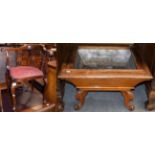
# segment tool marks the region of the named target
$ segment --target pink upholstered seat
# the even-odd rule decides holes
[[[16,67],[11,67],[10,70],[10,74],[12,78],[16,80],[20,80],[28,78],[38,77],[42,77],[43,76],[43,72],[37,68],[29,66],[20,66]]]

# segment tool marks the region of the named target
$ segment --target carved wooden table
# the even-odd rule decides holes
[[[125,105],[128,109],[132,111],[135,107],[133,102],[134,96],[132,90],[139,84],[145,81],[148,81],[152,79],[152,76],[146,64],[141,58],[141,56],[137,53],[139,52],[134,51],[134,47],[129,47],[132,45],[128,44],[118,44],[90,45],[76,45],[71,44],[70,46],[68,45],[62,45],[60,49],[58,49],[57,59],[58,63],[57,70],[58,77],[58,81],[66,81],[72,84],[76,87],[78,91],[76,97],[77,100],[79,100],[79,103],[74,106],[76,110],[80,109],[83,105],[85,100],[86,95],[91,91],[120,91],[124,97],[124,101]],[[77,62],[77,57],[79,57],[79,49],[84,51],[86,51],[82,49],[93,49],[97,50],[101,49],[102,53],[105,49],[109,51],[114,50],[118,51],[121,50],[130,50],[135,64],[135,68],[122,68],[122,66],[112,66],[112,67],[108,65],[106,67],[102,64],[96,65],[100,67],[98,68],[94,68],[95,66],[93,62],[96,59],[90,59],[90,61],[93,65],[92,66],[88,65],[90,63],[80,55],[81,59],[83,59],[83,63]],[[100,53],[95,54],[100,56],[97,58],[101,57]],[[98,60],[98,62],[103,62],[103,60]],[[90,58],[90,54],[86,57]],[[112,60],[115,61],[115,59]]]

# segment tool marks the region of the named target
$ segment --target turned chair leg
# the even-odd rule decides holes
[[[133,101],[134,97],[134,95],[132,91],[123,91],[122,93],[124,97],[124,103],[128,110],[133,111],[135,108]]]
[[[87,96],[88,92],[86,91],[81,90],[79,91],[78,92],[76,96],[76,99],[79,100],[79,103],[74,106],[75,111],[76,110],[80,110],[83,106],[85,101],[85,97]]]
[[[14,81],[11,85],[11,92],[13,105],[13,111],[16,111],[16,83]]]

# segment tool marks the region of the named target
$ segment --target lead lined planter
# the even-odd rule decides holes
[[[123,93],[125,106],[130,110],[134,110],[135,107],[133,101],[134,98],[133,91],[136,86],[141,83],[152,79],[152,76],[146,64],[142,60],[136,51],[134,51],[132,45],[111,45],[79,45],[74,48],[68,52],[69,54],[62,53],[62,65],[60,70],[58,74],[58,79],[68,81],[76,87],[78,91],[76,97],[80,102],[74,106],[76,110],[80,109],[83,105],[85,100],[86,95],[91,91],[119,91]],[[65,59],[63,62],[63,54]]]

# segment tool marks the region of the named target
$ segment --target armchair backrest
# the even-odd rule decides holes
[[[42,61],[46,55],[45,53],[46,53],[43,48],[42,45],[38,44],[25,44],[19,47],[6,47],[2,48],[2,51],[6,53],[6,64],[7,68],[11,67],[10,60],[10,54],[13,52],[17,53],[16,54],[16,62],[17,66],[33,66],[41,69],[42,67]]]
[[[42,59],[44,56],[44,54],[43,49],[41,45],[25,44],[27,45],[24,45],[18,49],[18,52],[17,50],[16,55],[17,65],[24,66],[32,66],[36,67],[41,68],[42,63]]]

